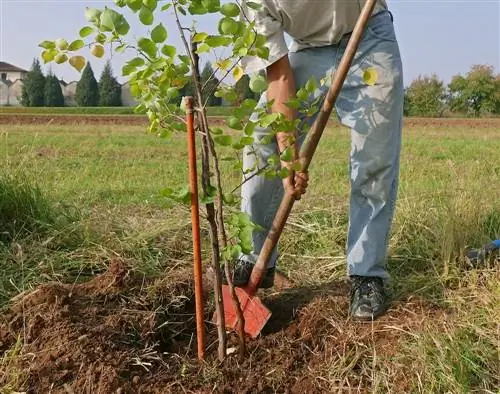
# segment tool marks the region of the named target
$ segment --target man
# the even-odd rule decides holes
[[[393,216],[398,184],[403,105],[403,88],[401,59],[390,13],[384,0],[378,1],[336,104],[336,111],[341,122],[352,129],[351,138],[350,173],[351,189],[347,251],[347,271],[351,281],[350,316],[356,320],[374,320],[385,312],[389,303],[384,286],[389,277],[386,267],[388,239]],[[365,0],[328,0],[317,1],[295,0],[260,0],[261,9],[257,11],[243,6],[246,17],[255,21],[257,31],[266,36],[270,54],[268,61],[254,57],[242,59],[246,74],[266,70],[268,89],[261,98],[259,105],[264,107],[266,102],[273,100],[272,111],[281,113],[291,120],[298,116],[286,103],[312,75],[319,81],[332,75],[339,63]],[[284,180],[255,176],[242,186],[242,211],[248,213],[253,221],[265,230],[253,233],[254,253],[242,256],[235,266],[234,279],[235,285],[242,286],[246,284],[273,220],[284,192],[293,193],[298,200],[307,187],[307,174],[290,172],[290,176]],[[278,134],[269,145],[259,142],[270,130],[257,128],[254,135],[256,143],[244,153],[244,168],[253,168],[257,159],[266,164],[268,158],[290,146],[289,133]],[[277,249],[270,259],[267,273],[260,287],[265,288],[273,286]],[[304,138],[296,134],[297,140],[291,146],[297,152]],[[328,86],[321,86],[311,100],[326,93]],[[289,50],[285,42],[285,32],[294,40]],[[372,77],[366,79],[367,71]]]

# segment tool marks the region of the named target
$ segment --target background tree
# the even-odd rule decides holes
[[[405,99],[405,112],[410,116],[417,116],[438,117],[442,116],[445,106],[446,92],[444,84],[435,74],[430,76],[420,76],[415,80],[411,84],[406,90]]]
[[[214,96],[214,93],[218,84],[219,84],[219,79],[215,76],[214,71],[210,63],[211,62],[206,62],[204,67],[201,73],[201,82],[203,87],[204,95],[204,100],[207,102],[207,106],[220,106],[222,103],[222,98]]]
[[[59,79],[55,75],[50,72],[47,76],[45,83],[44,96],[45,106],[50,107],[61,107],[65,104],[62,90]]]
[[[109,107],[118,106],[122,106],[121,93],[121,86],[113,75],[112,67],[109,61],[106,63],[100,78],[99,85],[99,105]]]
[[[500,75],[495,76],[493,67],[486,65],[474,65],[465,77],[458,75],[453,77],[448,87],[450,94],[450,106],[452,111],[466,113],[473,116],[477,116],[500,113]]]
[[[90,63],[87,64],[78,83],[76,87],[76,101],[78,106],[84,107],[88,107],[97,106],[99,103],[99,88],[92,69]]]
[[[237,106],[246,99],[254,99],[259,100],[259,95],[252,92],[249,85],[250,81],[250,77],[246,74],[245,74],[235,83],[234,88],[235,92],[237,95]]]
[[[38,59],[34,59],[30,70],[27,74],[23,81],[23,85],[22,92],[21,102],[23,106],[32,107],[37,107],[44,106],[45,77],[43,74],[40,63]]]

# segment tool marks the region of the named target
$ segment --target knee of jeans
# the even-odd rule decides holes
[[[367,165],[353,165],[351,173],[351,184],[353,196],[356,196],[366,198],[374,198],[381,201],[388,201],[390,195],[395,173],[395,169],[392,163],[375,163],[373,160],[371,166],[369,162]]]

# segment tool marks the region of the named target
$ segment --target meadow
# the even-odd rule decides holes
[[[377,322],[357,325],[347,319],[347,289],[345,281],[345,251],[349,186],[348,179],[349,131],[332,123],[311,166],[309,190],[301,202],[296,205],[281,240],[279,268],[289,277],[291,284],[265,293],[263,297],[275,314],[275,319],[261,339],[250,343],[250,356],[244,364],[232,359],[222,368],[215,359],[214,326],[207,320],[210,344],[205,365],[196,362],[193,329],[189,207],[176,205],[161,196],[162,189],[187,184],[187,160],[185,136],[181,133],[168,140],[147,134],[141,125],[76,124],[72,125],[0,125],[0,249],[0,393],[23,392],[247,392],[345,392],[498,393],[500,297],[498,258],[473,266],[465,257],[467,251],[500,237],[500,121],[441,121],[409,122],[404,131],[399,194],[389,250],[393,309]],[[224,160],[223,170],[227,191],[238,186],[242,173]],[[207,289],[207,316],[214,309]],[[207,240],[206,224],[202,219],[203,237]]]

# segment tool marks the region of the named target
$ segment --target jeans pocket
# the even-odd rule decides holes
[[[396,42],[397,41],[393,23],[391,15],[389,11],[382,11],[372,17],[368,24],[367,29],[367,33],[374,38],[386,41]]]

